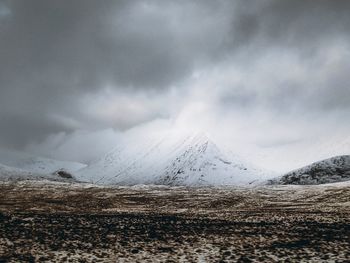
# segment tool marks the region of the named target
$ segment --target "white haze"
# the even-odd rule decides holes
[[[349,52],[339,52],[349,46],[340,41],[324,48],[323,59],[307,63],[298,56],[285,50],[276,50],[263,54],[253,61],[235,61],[230,59],[214,66],[209,66],[195,72],[183,82],[163,92],[118,91],[108,86],[100,91],[82,96],[78,102],[87,119],[93,120],[96,127],[92,130],[83,125],[74,132],[53,134],[41,143],[30,143],[25,150],[54,158],[83,162],[90,162],[118,145],[118,141],[131,131],[138,133],[141,138],[149,133],[171,130],[203,131],[211,134],[214,141],[262,167],[279,172],[293,169],[317,160],[339,154],[349,154],[349,127],[346,108],[341,107],[321,110],[312,98],[326,92],[324,87],[335,76],[329,69],[330,65],[341,73],[344,66],[350,58]],[[121,130],[117,127],[113,127],[115,123],[123,123],[127,126],[135,126],[131,129]],[[308,86],[308,89],[298,88]]]

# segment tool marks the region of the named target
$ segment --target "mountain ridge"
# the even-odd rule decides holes
[[[349,181],[350,179],[350,155],[339,155],[341,156],[336,156],[319,161],[315,162],[311,164],[298,169],[296,169],[281,176],[272,180],[268,180],[268,184],[290,184],[313,185],[338,182]]]

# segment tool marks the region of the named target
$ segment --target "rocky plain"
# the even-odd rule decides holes
[[[260,186],[252,188],[224,187],[207,187],[199,188],[158,186],[108,187],[77,183],[64,183],[43,181],[0,182],[0,262],[350,262],[350,183],[340,183],[312,186]]]

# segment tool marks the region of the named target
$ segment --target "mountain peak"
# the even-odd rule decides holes
[[[210,140],[210,136],[208,132],[202,131],[197,131],[199,132],[194,132],[193,135],[194,138],[196,138],[204,140]]]
[[[105,184],[119,184],[123,185],[144,184],[190,185],[218,185],[247,183],[257,179],[262,173],[256,169],[249,165],[240,163],[236,160],[231,160],[211,139],[207,132],[198,132],[190,134],[173,132],[162,138],[149,141],[145,141],[139,144],[131,142],[131,145],[117,149],[89,166],[78,173],[78,179]]]

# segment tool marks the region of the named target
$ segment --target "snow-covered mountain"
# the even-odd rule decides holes
[[[291,184],[310,185],[330,183],[346,181],[350,180],[350,155],[344,155],[342,156],[338,156],[317,162],[299,169],[295,170],[284,175],[278,178],[268,181],[269,184]]]
[[[21,169],[29,172],[41,174],[49,174],[54,172],[58,170],[64,170],[70,173],[74,172],[87,166],[81,163],[64,161],[60,161],[46,158],[39,157],[24,153],[2,149],[0,152],[0,163],[4,165]]]
[[[189,185],[189,186],[212,185],[240,185],[252,183],[262,179],[266,179],[269,174],[249,164],[242,161],[230,154],[224,152],[203,133],[192,135],[172,133],[159,139],[155,138],[141,139],[133,138],[118,147],[106,155],[87,167],[78,171],[75,175],[79,180],[102,184],[120,184],[124,185],[143,184]]]
[[[60,176],[57,174],[45,174],[35,173],[12,167],[0,164],[0,181],[13,181],[34,180],[48,180],[52,181],[69,182],[75,180],[72,178],[73,179],[64,178]]]
[[[254,163],[264,168],[272,169],[281,174],[285,174],[297,168],[306,166],[317,161],[326,159],[333,156],[341,156],[350,154],[350,135],[334,132],[333,135],[316,136],[302,140],[297,139],[294,141],[279,144],[262,145],[258,147],[255,145],[246,145],[240,148],[239,154],[244,157],[250,160]]]

